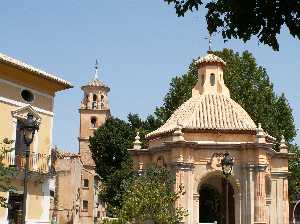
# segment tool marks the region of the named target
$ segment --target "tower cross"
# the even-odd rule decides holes
[[[96,58],[95,68],[94,66],[95,70],[94,79],[98,79],[98,61]]]
[[[207,40],[208,40],[208,52],[210,52],[212,48],[211,49],[212,45],[212,35],[209,33],[208,37],[203,38]]]
[[[211,51],[212,41],[212,36],[209,32],[208,40],[209,44],[209,51]]]

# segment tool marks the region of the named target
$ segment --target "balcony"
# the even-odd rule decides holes
[[[35,153],[31,152],[29,158],[29,172],[33,172],[43,174],[48,174],[50,171],[50,155],[41,154],[39,153]],[[14,167],[19,171],[23,171],[25,166],[25,161],[26,159],[24,155],[16,155],[11,152],[8,152],[3,155],[3,158],[2,163],[6,166]]]

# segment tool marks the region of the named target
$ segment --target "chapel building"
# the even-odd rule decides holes
[[[49,217],[50,203],[50,181],[53,174],[51,167],[51,157],[52,137],[54,110],[54,102],[56,93],[73,87],[69,82],[49,73],[34,67],[21,61],[0,53],[0,135],[1,163],[5,166],[14,168],[15,172],[9,178],[9,183],[0,183],[7,187],[7,189],[1,188],[0,196],[6,197],[7,207],[0,207],[0,224],[17,223],[22,223],[23,207],[24,185],[25,151],[25,141],[21,126],[29,113],[33,116],[33,120],[39,124],[39,129],[34,136],[33,142],[30,144],[29,165],[29,175],[27,185],[27,193],[25,221],[30,224],[43,223],[48,223],[51,221]],[[14,140],[11,145],[3,144],[3,139]],[[3,148],[12,149],[4,152]]]
[[[145,137],[149,140],[149,146],[146,150],[141,148],[138,135],[133,148],[129,150],[136,169],[142,170],[154,164],[167,167],[176,177],[175,189],[183,186],[186,193],[180,197],[176,204],[177,207],[181,207],[187,210],[189,215],[184,220],[185,224],[206,223],[225,223],[225,192],[226,180],[222,172],[221,161],[226,151],[234,158],[233,173],[228,177],[229,185],[229,224],[289,224],[288,177],[288,159],[290,155],[283,137],[278,152],[273,149],[276,139],[264,132],[260,124],[255,124],[246,111],[230,97],[230,92],[224,83],[223,70],[226,64],[222,59],[208,52],[206,56],[200,58],[195,62],[198,68],[198,81],[192,91],[192,97],[180,106],[162,126]]]

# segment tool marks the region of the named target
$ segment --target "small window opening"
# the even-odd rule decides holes
[[[101,103],[101,109],[104,109],[104,105],[105,104]]]
[[[83,182],[83,186],[84,188],[88,188],[89,186],[89,180],[88,179],[84,179]]]
[[[22,90],[21,95],[24,100],[28,102],[32,102],[34,100],[34,96],[32,92],[28,90],[24,89],[26,90]]]
[[[52,190],[50,190],[50,197],[54,197],[55,196],[55,192]]]
[[[215,74],[211,73],[213,74],[210,74],[210,82],[211,86],[214,86],[215,84]]]
[[[83,210],[88,210],[88,201],[87,200],[83,200]]]
[[[96,128],[96,125],[97,121],[96,117],[92,117],[91,120],[91,126],[92,128]]]
[[[92,109],[96,109],[97,105],[97,95],[95,94],[93,94],[93,100],[92,105]]]
[[[105,101],[104,100],[104,96],[102,94],[101,96],[101,102]]]
[[[97,101],[97,95],[95,94],[93,94],[93,101]]]

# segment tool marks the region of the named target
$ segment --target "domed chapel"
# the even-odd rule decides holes
[[[226,64],[222,59],[210,53],[196,60],[198,71],[198,81],[192,91],[192,97],[180,106],[162,126],[145,137],[150,141],[148,149],[142,149],[138,134],[135,141],[133,149],[129,150],[134,162],[136,169],[142,170],[154,164],[166,167],[172,171],[176,177],[175,188],[184,187],[185,193],[177,200],[176,207],[182,207],[188,211],[188,216],[184,218],[184,223],[188,224],[205,223],[225,223],[225,216],[227,212],[230,224],[289,224],[288,178],[288,163],[289,153],[283,137],[278,152],[273,149],[276,139],[264,132],[260,124],[255,124],[246,111],[230,97],[230,92],[224,83],[223,70]],[[226,151],[233,159],[233,166],[231,174],[226,181],[222,171],[221,162]]]

